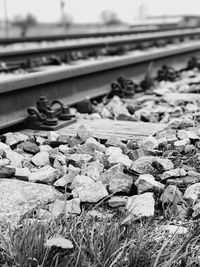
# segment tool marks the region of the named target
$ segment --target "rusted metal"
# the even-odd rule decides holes
[[[134,81],[141,81],[149,65],[153,61],[153,65],[154,75],[164,63],[173,67],[182,68],[192,56],[198,56],[200,52],[200,42],[196,42],[195,44],[185,45],[181,45],[177,48],[163,48],[158,51],[149,52],[141,56],[134,56],[128,55],[120,57],[116,59],[109,59],[102,61],[104,62],[89,63],[78,66],[73,66],[71,69],[62,67],[57,70],[54,70],[45,72],[28,74],[8,81],[0,82],[0,130],[20,122],[24,121],[27,116],[27,108],[30,106],[34,106],[36,102],[41,95],[45,95],[50,99],[58,99],[67,106],[78,102],[88,96],[91,98],[103,95],[109,91],[111,82],[122,75]]]

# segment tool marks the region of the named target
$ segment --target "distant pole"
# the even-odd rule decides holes
[[[64,23],[64,19],[65,11],[64,13],[65,4],[64,0],[60,0],[61,14],[61,20],[63,25]]]
[[[5,30],[5,36],[8,37],[9,35],[9,26],[8,21],[9,23],[8,18],[7,4],[7,0],[4,0],[4,16]]]

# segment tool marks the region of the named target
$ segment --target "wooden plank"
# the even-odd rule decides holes
[[[60,135],[61,134],[66,134],[72,136],[76,135],[77,128],[82,124],[83,124],[87,127],[88,127],[92,130],[94,137],[96,137],[100,139],[107,139],[110,137],[117,137],[123,140],[134,139],[138,139],[136,140],[142,139],[159,131],[163,129],[167,126],[166,124],[154,123],[139,122],[127,121],[120,121],[105,119],[100,119],[96,120],[79,120],[79,121],[64,128],[58,131]]]

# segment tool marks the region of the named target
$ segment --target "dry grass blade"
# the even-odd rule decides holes
[[[197,226],[193,233],[189,236],[181,246],[181,247],[176,250],[172,256],[163,266],[164,267],[169,267],[173,264],[172,263],[176,258],[181,251],[183,251],[192,240],[194,238],[200,234],[200,227],[198,226]]]

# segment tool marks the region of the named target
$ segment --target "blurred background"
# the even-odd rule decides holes
[[[186,26],[193,27],[200,26],[200,0],[166,0],[94,0],[0,0],[0,38],[7,37],[15,37],[20,36],[22,37],[40,35],[51,35],[70,33],[111,31],[116,30],[139,29],[152,29],[186,27]]]

